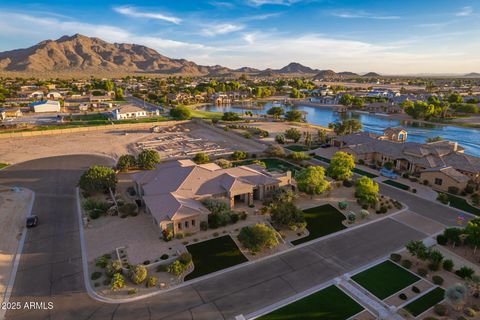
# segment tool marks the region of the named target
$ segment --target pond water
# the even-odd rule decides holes
[[[405,121],[393,120],[386,117],[369,113],[354,113],[350,112],[344,113],[339,113],[329,108],[325,108],[306,106],[300,106],[291,107],[283,107],[287,110],[296,109],[307,113],[306,119],[310,123],[325,126],[332,122],[344,119],[354,118],[360,120],[363,125],[363,130],[381,134],[386,127],[401,126],[407,130],[408,134],[408,141],[424,143],[428,137],[441,136],[446,140],[457,141],[461,146],[465,148],[465,153],[480,157],[480,129],[465,128],[446,125],[434,125],[426,124],[410,121]],[[270,102],[256,104],[254,108],[242,104],[234,105],[218,106],[214,105],[206,106],[201,108],[202,110],[211,111],[225,112],[229,111],[243,113],[250,110],[253,114],[265,114],[268,109],[273,106],[284,106],[281,104]]]

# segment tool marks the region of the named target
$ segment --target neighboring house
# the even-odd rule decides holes
[[[97,104],[103,102],[107,102],[112,101],[112,97],[109,95],[102,95],[100,96],[90,95],[89,99],[90,103],[95,104]]]
[[[44,92],[40,91],[35,91],[29,94],[29,98],[34,99],[43,99],[44,97]]]
[[[389,127],[384,130],[384,135],[387,139],[392,141],[403,142],[407,140],[407,131],[405,130],[401,127]]]
[[[43,101],[42,101],[30,104],[30,105],[33,109],[33,111],[37,113],[46,112],[60,112],[61,107],[59,101],[47,100]]]
[[[147,111],[143,109],[132,104],[128,104],[126,105],[122,105],[112,111],[113,118],[117,120],[127,119],[131,119],[144,118],[148,116]]]
[[[365,109],[370,112],[379,113],[399,113],[403,112],[402,108],[397,104],[393,102],[376,102],[366,105]]]
[[[7,118],[17,118],[22,116],[23,115],[22,111],[18,108],[0,108],[0,120],[4,120]]]
[[[175,234],[179,232],[194,232],[199,231],[201,222],[208,220],[209,211],[203,206],[201,201],[208,198],[224,199],[232,209],[239,202],[252,205],[254,200],[262,200],[269,196],[277,189],[290,186],[292,181],[290,172],[279,174],[267,172],[264,168],[254,165],[223,169],[213,163],[198,165],[190,160],[178,160],[157,165],[156,169],[151,171],[143,171],[133,175],[136,191],[147,212],[152,215],[155,223],[161,230],[168,229],[172,230]]]
[[[428,184],[435,188],[445,192],[449,192],[449,187],[456,187],[459,191],[464,190],[467,185],[470,178],[452,167],[452,166],[446,167],[429,169],[425,170],[420,173],[420,181],[428,181]]]
[[[54,91],[50,92],[46,95],[47,100],[48,99],[51,99],[55,100],[62,99],[62,97],[61,93]]]
[[[339,136],[332,139],[332,144],[341,150],[353,155],[356,161],[361,161],[367,164],[374,164],[382,166],[387,162],[391,162],[397,172],[407,171],[407,172],[419,174],[423,171],[429,169],[442,168],[450,166],[476,182],[480,182],[480,158],[464,154],[464,149],[455,142],[447,141],[441,141],[423,144],[414,142],[403,142],[389,140],[388,136],[365,132],[360,132],[343,136]]]

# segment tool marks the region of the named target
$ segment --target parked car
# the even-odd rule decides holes
[[[398,177],[397,173],[396,175],[392,170],[385,169],[387,168],[383,168],[380,170],[380,174],[383,176],[387,177],[391,179],[397,179]]]
[[[27,228],[31,228],[37,226],[39,221],[38,216],[34,216],[27,217],[26,222],[26,226]]]

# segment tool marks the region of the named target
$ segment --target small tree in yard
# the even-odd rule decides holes
[[[280,145],[276,144],[272,145],[271,145],[264,151],[266,155],[276,157],[284,157],[286,153],[285,152],[285,151]]]
[[[191,118],[191,110],[188,108],[184,106],[178,106],[171,109],[170,110],[170,116],[175,119],[178,120],[186,120]]]
[[[150,170],[154,169],[157,164],[160,163],[160,157],[158,153],[154,150],[143,150],[138,156],[138,164],[141,168],[146,170]]]
[[[302,135],[300,131],[298,129],[294,128],[289,128],[291,129],[286,130],[285,135],[286,138],[292,140],[296,143],[299,141]]]
[[[270,228],[264,224],[259,223],[252,226],[247,226],[242,228],[239,233],[238,238],[242,245],[253,252],[257,252],[265,248],[272,248],[278,244],[278,240],[275,231]]]
[[[127,171],[132,169],[136,167],[137,166],[137,162],[134,156],[132,155],[127,154],[120,156],[117,162],[117,164],[116,166],[118,170],[123,171]]]
[[[477,249],[480,244],[480,218],[476,218],[470,221],[469,221],[465,229],[465,232],[468,236],[468,243],[474,246],[474,254],[475,256],[476,252]]]
[[[445,292],[445,298],[447,301],[449,303],[457,310],[465,303],[467,296],[468,289],[463,285],[461,284],[456,284],[451,287],[447,288]]]
[[[270,211],[271,219],[272,223],[276,226],[287,226],[293,230],[302,229],[306,227],[306,223],[304,215],[302,211],[296,207],[292,200],[287,200],[285,201],[281,201],[275,202],[270,205]]]
[[[111,262],[107,264],[105,271],[107,275],[107,276],[112,277],[115,275],[113,274],[121,274],[122,272],[122,265],[120,261],[121,260],[114,259],[116,260],[109,261]]]
[[[237,121],[241,120],[240,116],[237,113],[233,112],[224,112],[223,117],[222,115],[222,120],[225,121]]]
[[[215,165],[216,164],[220,167],[224,169],[229,168],[233,167],[232,166],[232,164],[229,160],[223,159],[219,159],[215,161]]]
[[[234,160],[241,160],[246,159],[248,155],[245,151],[237,150],[232,153],[231,158]]]
[[[365,176],[363,176],[357,180],[355,184],[356,188],[355,196],[359,199],[367,203],[371,204],[376,203],[378,196],[379,188],[378,183],[375,182],[371,179]]]
[[[147,277],[148,273],[144,265],[136,265],[132,267],[131,268],[129,272],[129,276],[132,282],[136,284],[139,284],[143,282]]]
[[[123,276],[119,273],[115,273],[112,278],[111,283],[111,290],[114,291],[125,287],[125,281]]]
[[[176,276],[180,276],[184,271],[185,270],[185,266],[178,260],[176,260],[168,266],[167,271],[172,274]]]
[[[209,162],[209,157],[206,153],[200,152],[194,156],[193,161],[198,164],[204,164]]]
[[[285,113],[285,120],[292,122],[301,122],[302,120],[302,114],[300,111],[296,110],[290,110]]]
[[[336,152],[332,158],[328,170],[328,175],[336,180],[348,180],[353,174],[352,170],[354,169],[355,165],[353,156],[347,153],[343,152]]]
[[[329,187],[329,182],[325,178],[325,171],[323,167],[319,166],[311,166],[301,170],[296,176],[295,178],[297,182],[298,189],[301,191],[311,195],[317,195],[321,194],[326,191]]]
[[[284,144],[285,142],[285,136],[282,134],[277,134],[275,138],[275,142],[280,144]]]
[[[99,166],[92,166],[82,175],[79,181],[79,187],[85,191],[94,193],[97,192],[107,192],[111,189],[115,189],[117,178],[115,173],[113,169],[107,167]]]
[[[147,288],[155,287],[156,286],[158,282],[158,278],[154,276],[149,276],[147,280],[146,285]]]
[[[310,159],[310,156],[304,152],[298,151],[300,152],[291,152],[288,157],[293,160],[298,161],[306,160]]]

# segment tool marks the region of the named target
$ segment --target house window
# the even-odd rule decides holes
[[[443,179],[437,178],[436,177],[434,183],[437,185],[442,185],[443,181],[441,180]]]
[[[189,226],[189,222],[187,221],[185,221],[185,228],[188,228]]]
[[[193,227],[194,225],[195,227],[195,222],[197,221],[193,220],[191,222]]]
[[[178,223],[178,229],[180,229],[181,231],[182,227],[181,223]]]

